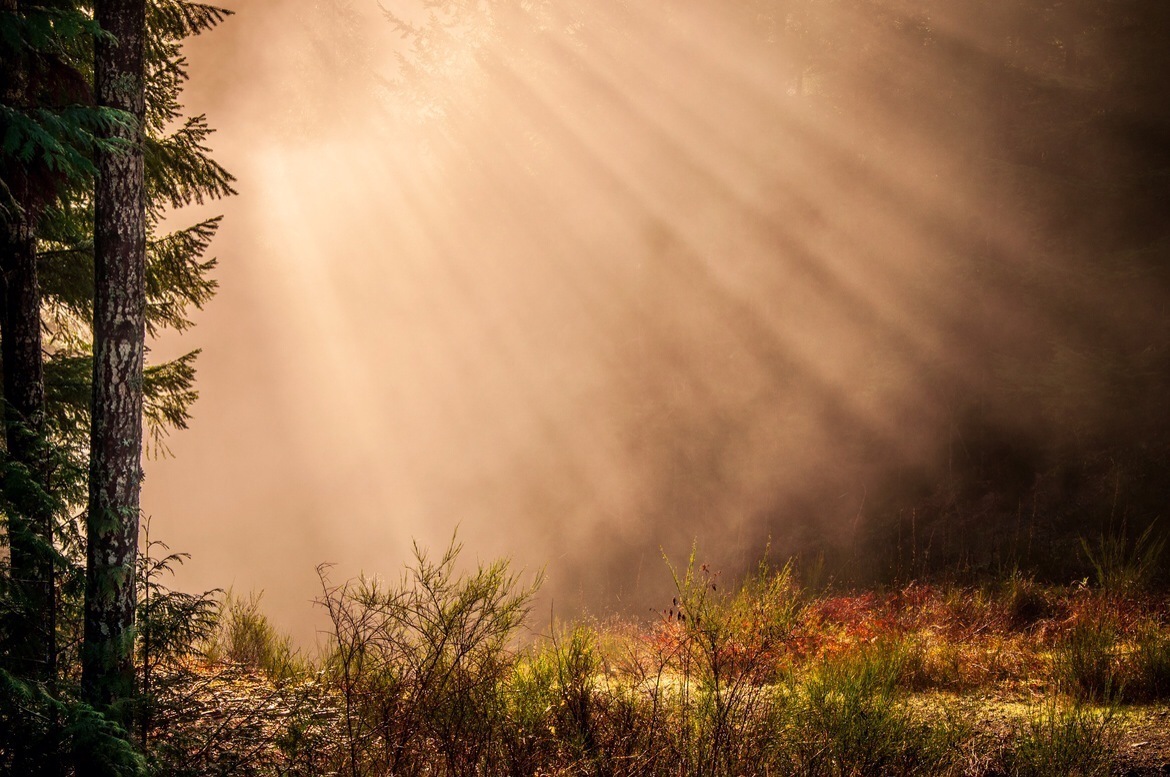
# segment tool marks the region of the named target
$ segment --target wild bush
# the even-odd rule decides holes
[[[472,774],[493,756],[509,708],[503,685],[514,664],[513,640],[524,619],[540,579],[525,587],[504,561],[476,566],[471,572],[459,573],[457,563],[462,546],[453,541],[437,560],[416,544],[414,558],[396,586],[365,576],[339,584],[330,583],[327,567],[319,568],[323,593],[318,603],[326,609],[332,626],[330,647],[324,666],[326,676],[341,704],[341,755],[348,774]]]
[[[772,701],[770,686],[781,677],[787,645],[792,638],[804,605],[790,565],[774,571],[765,561],[741,585],[720,587],[719,573],[697,562],[694,550],[683,570],[670,567],[677,593],[658,630],[659,644],[663,652],[661,665],[671,683],[658,683],[659,698],[677,718],[674,729],[679,735],[671,755],[688,773],[697,775],[735,773],[748,764],[747,754],[756,749],[747,734],[751,724]]]

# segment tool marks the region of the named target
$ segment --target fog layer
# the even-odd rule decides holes
[[[190,46],[189,112],[209,114],[217,158],[239,178],[239,196],[216,207],[227,215],[216,243],[221,291],[183,340],[156,343],[156,352],[203,347],[192,428],[170,439],[174,458],[150,462],[145,495],[155,534],[194,556],[180,576],[183,586],[261,590],[278,624],[311,644],[317,563],[395,576],[413,542],[442,546],[456,529],[473,557],[506,556],[549,575],[544,595],[560,610],[644,612],[661,604],[668,579],[661,554],[680,561],[696,541],[704,557],[733,572],[752,562],[770,541],[785,552],[825,546],[860,561],[874,516],[950,478],[1004,491],[1041,473],[1058,452],[1144,435],[1162,422],[1153,375],[1164,368],[1166,331],[1161,277],[1133,255],[1159,238],[1137,186],[1146,143],[1119,129],[1146,118],[1140,55],[1113,21],[1077,4],[779,0],[750,3],[561,0],[438,4],[352,0],[236,0],[233,19]]]

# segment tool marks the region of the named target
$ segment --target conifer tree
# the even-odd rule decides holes
[[[44,395],[39,312],[40,294],[36,271],[36,228],[40,205],[30,169],[22,165],[5,165],[6,204],[0,263],[4,299],[0,308],[0,343],[4,367],[4,422],[6,449],[11,463],[19,468],[11,474],[24,480],[23,489],[5,489],[10,494],[20,491],[10,514],[11,578],[23,615],[12,626],[13,644],[6,650],[19,674],[44,681],[52,676],[55,653],[52,607],[52,564],[49,552],[52,541],[52,509],[44,500],[46,474],[40,442],[43,429]],[[6,47],[3,68],[6,76],[2,98],[5,106],[19,111],[29,103],[29,52],[19,47]],[[4,11],[15,16],[19,9],[15,0],[8,0]]]
[[[132,666],[134,602],[133,574],[137,539],[142,440],[143,392],[155,398],[144,407],[157,436],[168,426],[184,426],[193,393],[193,353],[152,369],[144,369],[144,334],[166,327],[182,329],[190,324],[185,314],[190,305],[199,306],[213,293],[214,284],[206,275],[214,264],[201,258],[217,228],[218,219],[207,220],[168,236],[147,240],[166,209],[231,194],[231,176],[210,158],[204,142],[210,131],[202,115],[181,121],[178,95],[187,73],[178,49],[182,39],[209,29],[223,19],[227,12],[212,6],[180,0],[159,0],[139,10],[141,3],[112,7],[97,19],[112,34],[141,35],[142,62],[117,63],[140,72],[141,94],[104,93],[100,68],[97,97],[123,110],[134,110],[141,123],[135,143],[141,156],[107,161],[114,176],[133,176],[134,200],[107,204],[116,226],[135,221],[134,241],[119,242],[103,231],[103,196],[126,195],[125,181],[105,191],[106,182],[99,176],[94,247],[93,403],[91,420],[85,638],[82,685],[87,698],[101,706],[132,696],[134,675]]]
[[[82,653],[82,698],[101,711],[133,696],[134,583],[141,481],[142,385],[145,345],[145,287],[146,211],[143,140],[145,117],[145,0],[98,0],[95,19],[113,38],[98,41],[95,59],[95,92],[98,105],[125,111],[135,119],[133,125],[110,137],[124,142],[121,150],[99,152],[95,204],[94,249],[94,366],[93,370],[84,635]]]
[[[88,190],[94,170],[92,158],[101,130],[126,122],[120,112],[94,107],[86,69],[97,26],[87,12],[71,0],[32,3],[21,0],[6,0],[0,7],[0,152],[0,351],[3,357],[4,450],[0,454],[0,502],[10,553],[9,574],[2,591],[4,619],[0,624],[2,694],[0,698],[0,770],[23,774],[60,774],[63,768],[61,726],[67,717],[59,700],[57,603],[58,530],[63,512],[61,481],[70,481],[47,423],[41,314],[43,306],[39,250],[49,215]]]
[[[55,672],[54,522],[58,507],[49,482],[54,456],[46,438],[41,328],[41,285],[39,280],[37,247],[44,216],[83,184],[92,172],[91,155],[99,128],[116,126],[120,115],[93,107],[88,84],[79,66],[84,49],[98,28],[72,1],[38,4],[6,0],[0,7],[0,60],[3,64],[2,113],[3,156],[0,165],[0,213],[3,223],[0,251],[3,291],[0,325],[3,358],[5,444],[2,491],[11,552],[11,599],[16,617],[5,629],[5,652],[18,675],[40,682],[52,682]]]
[[[0,143],[0,209],[7,296],[21,300],[23,331],[4,320],[2,330],[7,444],[1,453],[0,512],[10,544],[13,574],[0,578],[4,612],[11,613],[0,626],[5,661],[0,666],[4,690],[0,704],[0,767],[27,771],[31,763],[51,764],[52,738],[31,721],[59,719],[70,688],[52,689],[57,655],[72,663],[79,636],[71,614],[81,605],[70,598],[84,572],[79,559],[86,539],[69,515],[84,501],[88,466],[95,283],[95,153],[124,154],[131,131],[139,132],[145,205],[144,329],[149,333],[189,327],[188,309],[204,305],[216,288],[209,274],[216,262],[203,258],[220,220],[208,219],[171,234],[158,234],[164,210],[232,193],[232,177],[211,159],[205,142],[210,130],[202,116],[184,118],[177,99],[187,74],[179,46],[184,39],[216,25],[228,12],[183,0],[149,0],[145,14],[142,117],[134,122],[125,110],[93,103],[94,41],[113,46],[116,37],[100,29],[85,3],[67,0],[33,3],[5,0],[0,5]],[[145,396],[146,425],[160,451],[167,428],[183,428],[194,393],[194,352],[169,362],[146,367],[139,383]],[[114,731],[95,717],[87,735],[75,730],[73,739],[103,742]],[[102,688],[88,687],[85,695],[102,707]],[[24,251],[24,264],[16,263],[17,247]],[[108,752],[130,753],[118,745]],[[67,632],[55,645],[55,633]]]

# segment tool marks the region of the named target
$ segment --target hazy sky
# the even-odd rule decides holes
[[[966,174],[970,160],[986,153],[981,116],[956,116],[921,98],[953,89],[952,80],[917,63],[922,44],[893,37],[840,10],[770,21],[724,13],[722,3],[692,2],[649,16],[649,3],[552,3],[517,27],[502,8],[449,29],[440,59],[416,47],[371,1],[235,0],[235,17],[191,45],[187,111],[209,114],[216,158],[238,177],[239,196],[205,210],[227,216],[214,245],[220,291],[189,334],[154,345],[160,356],[202,347],[193,423],[169,441],[175,458],[148,462],[144,501],[157,537],[194,556],[179,577],[184,587],[265,591],[265,610],[302,642],[311,642],[317,563],[337,562],[336,576],[398,573],[413,541],[441,546],[457,527],[473,557],[509,556],[526,569],[547,568],[547,596],[569,612],[580,604],[638,612],[657,606],[668,579],[660,553],[679,559],[694,542],[723,565],[754,559],[770,536],[786,542],[812,525],[844,542],[883,473],[937,457],[941,431],[955,427],[953,396],[986,381],[987,355],[1006,343],[1024,344],[1083,312],[1076,292],[1051,309],[1013,288],[1014,263],[1041,236],[1019,211]],[[999,286],[956,257],[974,242],[1003,259]],[[834,68],[809,66],[798,47],[821,32],[839,42]],[[942,19],[938,31],[981,53],[984,42]],[[415,23],[426,19],[406,0],[385,5]],[[844,112],[822,95],[828,77],[836,77]],[[1031,266],[1031,283],[1045,283],[1044,267]],[[404,76],[398,54],[419,70]]]

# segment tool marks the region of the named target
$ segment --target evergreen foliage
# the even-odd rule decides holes
[[[108,37],[95,23],[89,3],[54,0],[42,3],[5,3],[0,9],[0,59],[4,64],[4,99],[0,106],[0,213],[7,229],[22,224],[34,234],[40,315],[43,331],[43,425],[28,431],[38,437],[43,466],[34,471],[7,451],[0,453],[0,509],[10,543],[26,536],[17,517],[34,509],[53,518],[48,540],[39,534],[25,541],[31,551],[51,559],[52,611],[46,614],[56,637],[53,648],[60,671],[39,682],[5,661],[0,716],[11,723],[0,737],[0,768],[57,774],[77,759],[106,761],[114,774],[137,774],[146,764],[122,729],[76,699],[85,535],[74,511],[85,500],[89,447],[94,279],[93,194],[96,156],[100,149],[119,154],[134,120],[122,111],[95,107],[92,90],[94,43]],[[204,257],[221,220],[213,217],[168,234],[158,228],[169,210],[233,194],[231,175],[212,159],[205,142],[212,131],[203,116],[185,117],[178,98],[187,75],[180,48],[184,39],[210,29],[230,13],[207,4],[162,0],[148,4],[146,164],[148,203],[147,327],[150,334],[191,327],[190,312],[203,306],[215,293],[214,260]],[[191,640],[208,625],[212,594],[194,597],[165,590],[157,578],[181,558],[170,554],[160,559],[147,556],[142,570],[147,606],[142,616],[150,647],[141,647],[144,668],[171,660],[181,639]],[[185,426],[193,400],[196,350],[171,361],[147,366],[144,378],[145,414],[154,452],[165,452],[166,431]],[[0,634],[6,651],[26,638],[29,599],[6,573],[0,579]],[[156,699],[147,670],[142,683],[144,699]],[[149,700],[139,721],[147,732]]]
[[[48,204],[71,186],[83,186],[96,171],[93,164],[95,149],[107,142],[100,139],[116,126],[128,126],[130,118],[120,112],[94,106],[85,68],[94,39],[102,34],[90,15],[77,2],[57,2],[0,9],[0,60],[6,64],[5,87],[23,87],[24,94],[14,103],[0,104],[0,152],[4,156],[3,181],[0,185],[0,212],[10,219],[23,205],[13,200],[9,180],[18,171],[34,176],[38,197]],[[12,84],[10,80],[22,77],[24,84]]]

